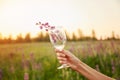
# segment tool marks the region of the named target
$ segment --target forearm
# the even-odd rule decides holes
[[[76,68],[76,72],[77,71],[90,80],[115,80],[111,78],[103,74],[102,74],[94,69],[93,69],[84,63],[80,61],[80,63],[79,61]]]
[[[87,79],[92,80],[115,80],[101,73],[90,67],[81,61],[71,53],[68,51],[62,50],[64,51],[56,51],[58,52],[57,57],[58,55],[58,59],[59,59],[61,64],[66,64],[70,66],[70,67],[78,72],[87,78]]]

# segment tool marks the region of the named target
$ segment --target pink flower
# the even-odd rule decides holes
[[[40,30],[41,29],[44,27],[40,26]]]
[[[45,24],[40,24],[43,26],[45,26]]]
[[[54,43],[56,43],[56,35],[55,34],[51,34],[52,40],[53,38]]]
[[[43,28],[47,31],[55,29],[55,26],[50,26],[48,22],[44,23],[38,22],[40,23],[36,23],[36,25],[40,25],[40,29],[44,29]]]
[[[41,22],[38,23],[41,24]]]
[[[46,25],[44,26],[48,26],[48,22],[44,24]]]
[[[51,26],[51,29],[55,29],[55,26]]]
[[[48,29],[45,30],[48,31]]]
[[[29,80],[29,75],[26,71],[24,74],[24,80]]]
[[[38,25],[38,23],[35,24]]]

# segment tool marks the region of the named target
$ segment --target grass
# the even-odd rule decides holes
[[[57,67],[60,66],[57,59],[56,60],[56,55],[52,46],[49,42],[39,42],[35,43],[31,43],[13,44],[8,44],[0,45],[0,80],[87,80],[87,79],[78,73],[74,71],[69,68],[60,70],[57,70]],[[96,42],[88,41],[84,41],[80,42],[68,42],[66,45],[65,49],[67,49],[74,53],[74,55],[75,55],[84,62],[93,68],[99,71],[104,74],[117,79],[118,80],[120,80],[120,59],[119,61],[120,55],[120,41],[94,41]]]

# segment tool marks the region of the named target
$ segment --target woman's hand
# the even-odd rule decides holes
[[[80,60],[70,52],[66,50],[61,50],[63,51],[57,50],[55,50],[57,54],[57,57],[60,63],[62,64],[66,64],[72,68],[72,69],[77,70],[78,64],[80,64]]]
[[[55,50],[57,54],[57,57],[60,63],[62,64],[66,64],[72,68],[73,69],[77,71],[88,79],[91,80],[116,80],[114,79],[109,77],[101,73],[90,67],[81,61],[70,52],[66,50],[61,50],[63,51],[57,50]]]

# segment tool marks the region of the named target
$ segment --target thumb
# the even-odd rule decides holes
[[[59,52],[62,53],[66,55],[67,56],[71,55],[69,54],[71,53],[67,50],[63,50]]]

